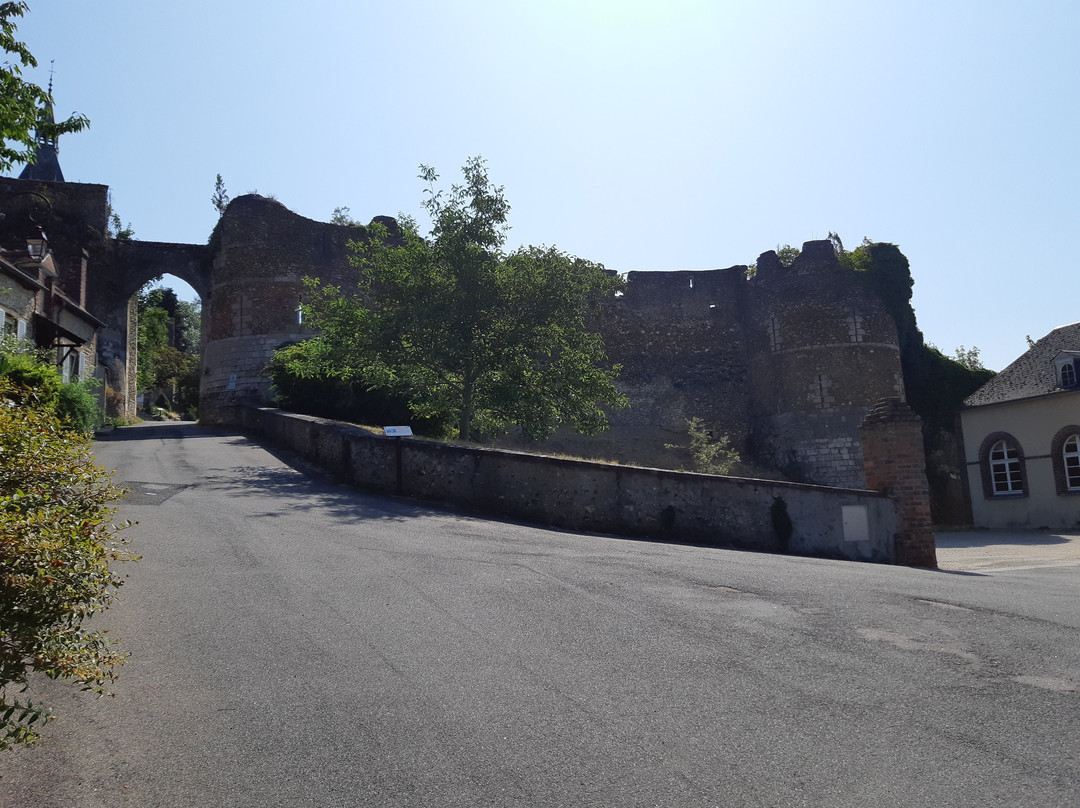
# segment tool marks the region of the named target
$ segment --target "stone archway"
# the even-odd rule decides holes
[[[236,198],[225,211],[207,245],[95,239],[83,250],[90,258],[86,272],[87,306],[103,323],[98,335],[98,364],[106,373],[106,409],[110,416],[131,417],[135,414],[135,375],[137,360],[137,323],[135,294],[145,283],[163,274],[172,275],[190,284],[202,300],[200,420],[206,423],[229,422],[234,406],[271,403],[270,380],[261,373],[277,346],[309,336],[296,318],[305,276],[316,276],[331,284],[349,285],[356,271],[349,262],[348,242],[359,234],[354,228],[313,221],[294,213],[275,201],[254,194]],[[76,218],[81,211],[72,210],[68,218]]]
[[[212,294],[211,276],[212,252],[209,246],[152,242],[107,240],[98,261],[91,264],[88,274],[88,306],[103,323],[97,342],[97,362],[105,385],[104,398],[106,413],[112,417],[135,417],[136,403],[137,335],[138,331],[136,294],[146,283],[164,274],[174,275],[191,285],[200,296],[203,308],[203,333]]]

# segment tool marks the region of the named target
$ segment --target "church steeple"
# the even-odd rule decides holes
[[[25,166],[18,179],[22,179],[55,182],[63,182],[64,178],[58,160],[58,146],[57,137],[47,131],[43,132],[40,126],[35,130],[35,147],[36,161]],[[41,121],[49,125],[55,125],[52,90],[53,86],[52,70],[50,67],[50,79],[46,103],[41,115]]]

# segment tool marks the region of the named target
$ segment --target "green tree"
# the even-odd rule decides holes
[[[172,288],[147,286],[140,292],[138,304],[139,314],[137,386],[141,393],[151,393],[154,400],[163,395],[170,410],[194,412],[198,404],[199,339],[201,319],[200,307],[197,303],[180,300]]]
[[[165,397],[170,410],[190,410],[196,408],[198,401],[198,374],[199,360],[197,356],[190,355],[170,346],[164,346],[156,352],[152,366],[152,385],[148,388],[158,392]]]
[[[694,470],[704,474],[729,475],[741,459],[739,453],[731,447],[729,435],[714,436],[713,432],[707,429],[703,420],[695,416],[687,420],[687,433],[689,441],[687,446],[664,444],[668,449],[688,449],[694,462]]]
[[[156,306],[139,310],[137,356],[137,387],[140,392],[146,392],[154,387],[156,376],[155,364],[158,354],[169,344],[168,327],[169,318],[166,311]]]
[[[212,205],[220,217],[224,212],[230,200],[223,181],[222,175],[219,172],[216,177],[214,192],[211,199]]]
[[[34,390],[38,406],[53,412],[58,404],[62,382],[60,375],[44,351],[35,347],[28,341],[7,337],[0,339],[0,379],[4,379],[16,388],[26,388]]]
[[[41,726],[52,716],[49,708],[21,697],[32,674],[39,673],[53,679],[73,679],[85,690],[101,693],[125,658],[103,631],[91,631],[82,624],[109,606],[123,580],[111,564],[136,558],[124,550],[112,522],[113,502],[125,493],[113,484],[107,472],[94,463],[89,451],[89,439],[63,426],[37,388],[14,383],[13,376],[0,377],[0,465],[0,750],[16,744],[32,745],[39,737]],[[40,379],[56,371],[42,362]]]
[[[43,110],[52,105],[48,92],[22,78],[22,69],[37,67],[37,62],[26,46],[15,38],[17,29],[16,20],[29,10],[26,2],[1,2],[0,7],[0,46],[9,57],[0,64],[0,135],[0,171],[5,171],[15,164],[35,161],[36,135],[52,140],[63,134],[82,130],[89,125],[88,119],[81,115],[74,115],[59,123],[51,122],[50,115],[43,115]]]
[[[107,211],[106,236],[120,242],[130,242],[134,237],[134,231],[130,222],[125,227],[120,217],[113,206],[111,191],[107,198]]]
[[[775,249],[780,262],[784,267],[790,267],[801,252],[799,248],[786,244]]]
[[[362,424],[379,425],[409,423],[417,434],[441,436],[447,434],[447,418],[416,420],[406,400],[384,389],[372,389],[360,382],[325,376],[301,377],[290,369],[289,364],[301,359],[303,352],[317,347],[312,340],[280,348],[263,371],[271,380],[276,405],[294,412]]]
[[[588,433],[606,427],[604,408],[626,404],[613,384],[619,368],[608,366],[601,338],[587,325],[602,303],[623,288],[623,282],[597,264],[570,256],[552,247],[526,247],[507,254],[503,251],[509,208],[502,189],[490,183],[483,159],[472,158],[463,166],[464,182],[446,192],[435,189],[438,177],[432,168],[422,165],[420,177],[428,183],[424,204],[433,224],[429,238],[377,221],[359,231],[353,245],[361,279],[356,295],[345,296],[341,289],[307,278],[305,323],[321,334],[301,349],[292,349],[286,363],[301,376],[335,376],[401,395],[419,418],[453,417],[459,437],[475,439],[517,426],[528,439],[543,439],[562,422]]]
[[[361,223],[352,218],[349,206],[337,206],[334,210],[330,220],[331,223],[343,226],[357,226]]]
[[[201,335],[201,303],[194,301],[178,300],[175,311],[172,315],[175,323],[173,331],[175,347],[185,353],[191,355],[198,355],[200,347]]]
[[[201,306],[198,302],[181,300],[173,289],[159,286],[153,287],[147,286],[140,292],[139,311],[143,313],[152,309],[160,309],[166,313],[166,343],[186,354],[197,355],[199,351],[201,328]]]
[[[979,348],[974,346],[968,350],[963,344],[956,348],[953,358],[956,362],[968,370],[977,371],[986,370],[981,360],[981,352]]]

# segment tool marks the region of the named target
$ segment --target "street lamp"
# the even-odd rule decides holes
[[[44,232],[40,231],[39,235],[27,237],[26,242],[28,252],[31,257],[40,262],[44,259],[48,251],[48,242]]]
[[[27,253],[33,259],[40,262],[47,258],[49,247],[43,228],[51,219],[53,208],[51,200],[45,195],[37,191],[20,191],[10,195],[3,200],[5,210],[0,213],[0,219],[3,223],[0,234],[6,247],[13,247],[12,241],[20,244],[25,241]]]

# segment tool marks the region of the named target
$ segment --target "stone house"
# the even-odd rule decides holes
[[[51,245],[45,227],[63,223],[63,212],[56,207],[56,195],[50,190],[66,187],[58,160],[58,145],[55,137],[43,135],[39,130],[36,134],[36,161],[25,166],[17,181],[7,180],[0,189],[0,335],[8,339],[28,340],[40,348],[54,351],[56,364],[65,382],[85,378],[95,365],[97,333],[104,323],[87,310],[87,251],[80,246],[73,248],[63,237]],[[43,111],[46,121],[54,121],[51,101]]]
[[[103,323],[85,308],[85,282],[72,288],[65,283],[60,268],[62,263],[51,249],[45,232],[34,220],[34,210],[46,204],[45,198],[36,192],[27,190],[13,194],[7,198],[0,226],[0,333],[6,339],[26,340],[55,354],[55,362],[65,382],[84,378],[95,365],[97,331]]]
[[[1058,327],[1036,342],[1030,349],[965,400],[960,414],[967,488],[975,526],[991,528],[1049,528],[1059,530],[1080,528],[1080,322]]]

